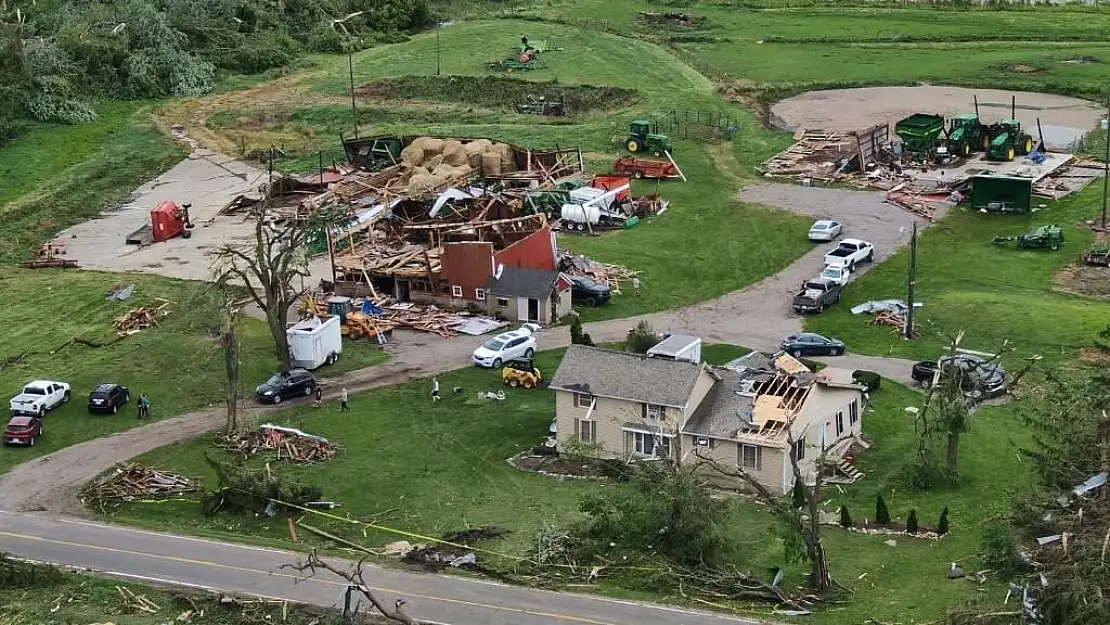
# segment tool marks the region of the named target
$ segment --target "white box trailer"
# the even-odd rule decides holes
[[[331,364],[337,361],[342,351],[341,322],[339,316],[331,316],[324,319],[314,317],[301,321],[287,329],[287,335],[291,357],[292,366],[312,370],[326,364]]]

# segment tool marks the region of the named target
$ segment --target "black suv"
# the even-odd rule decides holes
[[[310,396],[316,389],[317,383],[312,374],[304,369],[293,369],[280,372],[274,375],[256,389],[256,398],[262,402],[278,404],[283,400],[299,396]]]
[[[129,402],[129,392],[127,388],[118,384],[110,383],[102,383],[95,387],[89,395],[88,404],[88,409],[90,413],[107,412],[114,414],[118,413],[119,409]]]
[[[609,286],[600,284],[586,277],[574,275],[569,277],[572,287],[572,302],[583,304],[588,307],[593,307],[603,305],[609,302],[611,298],[611,290]]]

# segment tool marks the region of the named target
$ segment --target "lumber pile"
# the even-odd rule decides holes
[[[143,500],[156,500],[179,496],[197,491],[199,487],[195,481],[187,477],[154,469],[146,466],[135,464],[125,464],[116,467],[113,471],[89,484],[83,491],[83,499],[88,503],[101,508],[118,506],[122,503]]]
[[[114,319],[112,324],[121,336],[134,333],[144,329],[158,326],[157,320],[168,316],[170,312],[167,308],[170,303],[166,302],[157,307],[138,307],[130,309],[125,314]]]
[[[910,192],[902,191],[899,185],[887,192],[884,202],[902,208],[931,221],[935,220],[936,207],[933,203],[920,199]]]
[[[142,595],[137,594],[129,589],[117,585],[115,587],[120,596],[121,602],[121,611],[125,613],[133,613],[144,612],[150,614],[154,614],[158,612],[160,607]]]
[[[259,427],[257,431],[248,433],[234,432],[225,433],[219,437],[214,445],[245,458],[262,453],[273,453],[277,459],[302,464],[308,464],[329,460],[335,457],[337,450],[336,446],[324,438],[308,434],[296,429],[267,424]]]
[[[905,319],[903,315],[888,311],[880,311],[868,322],[872,325],[883,325],[893,327],[902,330],[905,326]],[[915,322],[913,330],[915,334],[918,330],[918,326]]]
[[[435,334],[444,337],[456,336],[457,332],[452,329],[452,324],[455,319],[454,315],[434,306],[421,306],[410,304],[398,304],[386,308],[383,320],[394,327],[398,327]]]
[[[770,176],[791,176],[799,178],[835,178],[834,169],[840,159],[858,154],[859,148],[858,138],[833,131],[815,130],[805,130],[795,135],[796,142],[782,152],[763,162],[758,170]]]
[[[561,252],[559,258],[559,266],[561,270],[569,275],[577,275],[587,277],[600,284],[607,284],[614,295],[621,294],[620,285],[621,281],[632,281],[640,278],[642,272],[619,265],[608,263],[599,263],[587,257],[578,255],[568,252]]]

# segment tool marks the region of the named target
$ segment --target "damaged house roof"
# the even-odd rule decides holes
[[[546,300],[550,296],[559,272],[554,270],[546,270],[511,267],[502,267],[499,276],[490,278],[488,285],[489,294]]]
[[[687,361],[655,358],[635,354],[579,345],[570,345],[550,385],[552,389],[653,404],[670,407],[683,408],[689,400],[703,365]]]

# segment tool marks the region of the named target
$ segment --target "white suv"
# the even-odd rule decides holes
[[[534,333],[539,327],[533,324],[524,324],[521,328],[498,335],[475,350],[472,357],[473,362],[478,366],[497,369],[501,367],[504,362],[520,358],[530,359],[534,355],[537,345]]]

